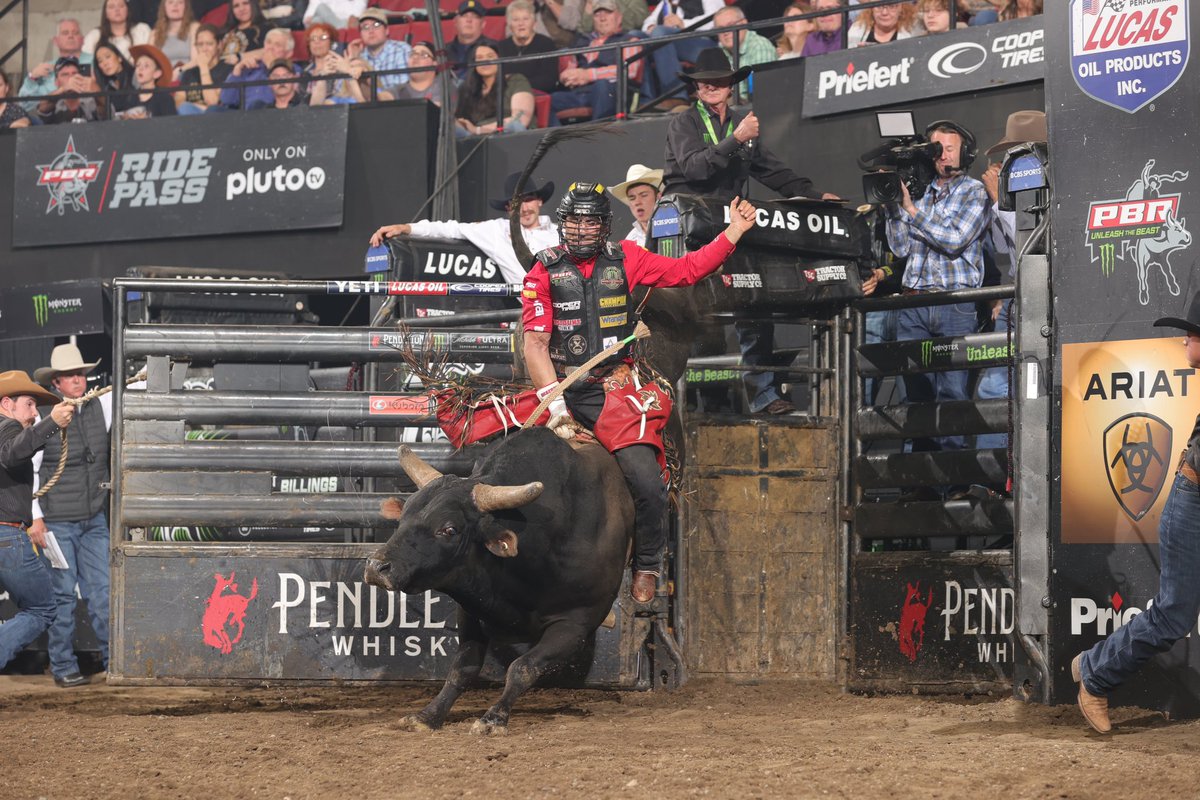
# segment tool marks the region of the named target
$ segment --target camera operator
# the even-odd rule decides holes
[[[913,202],[907,185],[902,182],[902,201],[888,205],[887,237],[894,255],[907,258],[901,293],[908,295],[950,291],[982,286],[984,271],[982,243],[990,219],[988,196],[982,183],[966,175],[977,149],[974,137],[967,129],[951,121],[936,121],[926,129],[926,138],[941,145],[941,153],[934,162],[936,177],[919,200]],[[901,309],[897,324],[897,341],[963,335],[978,330],[975,303],[962,303]],[[908,403],[939,402],[967,399],[967,370],[904,375]],[[965,440],[960,436],[914,440],[913,450],[962,449]]]

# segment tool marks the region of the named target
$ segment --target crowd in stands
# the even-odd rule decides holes
[[[795,0],[784,12],[785,18],[829,10],[827,15],[787,22],[774,41],[749,27],[742,7],[724,0],[464,0],[440,0],[454,30],[440,62],[434,44],[422,35],[424,0],[104,0],[86,35],[77,19],[62,18],[52,41],[56,59],[34,65],[20,82],[0,75],[0,127],[208,113],[231,110],[421,99],[453,109],[456,134],[465,137],[617,115],[617,48],[565,55],[560,51],[626,42],[619,59],[626,63],[628,96],[643,109],[670,111],[689,107],[689,88],[678,76],[704,49],[719,46],[734,64],[751,66],[782,59],[815,56],[848,47],[866,46],[1043,13],[1043,0],[956,0],[952,20],[949,0],[911,0],[856,11],[856,0]],[[438,67],[453,70],[455,96],[444,98]],[[500,58],[522,58],[503,67],[476,63]],[[738,87],[742,100],[752,95],[752,77]],[[668,39],[686,31],[705,31],[705,37]],[[293,77],[297,80],[259,86],[255,82]],[[17,103],[3,101],[14,94],[31,99]],[[77,96],[106,91],[102,97]]]

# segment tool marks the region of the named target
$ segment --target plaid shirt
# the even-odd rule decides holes
[[[739,49],[739,67],[753,66],[778,61],[777,47],[768,39],[753,31],[747,30],[744,38]],[[750,95],[749,80],[740,83],[739,90],[744,99]],[[722,46],[722,50],[732,66],[734,60],[731,51]]]
[[[982,183],[964,174],[951,179],[944,187],[935,181],[920,200],[914,202],[918,214],[911,216],[900,206],[888,206],[887,236],[892,252],[899,257],[907,257],[903,281],[903,287],[921,290],[950,290],[982,286],[984,269],[982,242],[990,220],[988,197]]]
[[[373,53],[368,49],[362,50],[362,56],[371,66],[373,71],[381,71],[406,68],[411,46],[404,42],[388,39],[377,53]],[[379,90],[389,91],[408,82],[408,76],[405,72],[381,76],[377,79],[377,86]]]

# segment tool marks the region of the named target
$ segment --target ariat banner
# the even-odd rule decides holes
[[[342,223],[348,112],[344,105],[325,108],[297,108],[284,113],[245,113],[106,122],[101,124],[41,126],[18,131],[14,175],[13,243],[18,247],[102,241],[129,240],[338,226]]]
[[[1149,543],[1158,541],[1159,520],[1178,461],[1194,422],[1200,396],[1200,375],[1183,360],[1182,336],[1166,338],[1073,344],[1063,346],[1062,423],[1063,427],[1061,528],[1063,544]]]

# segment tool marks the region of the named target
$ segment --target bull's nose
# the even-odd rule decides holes
[[[392,589],[391,582],[391,563],[388,561],[372,557],[367,559],[364,578],[366,583],[379,586],[386,589]]]

